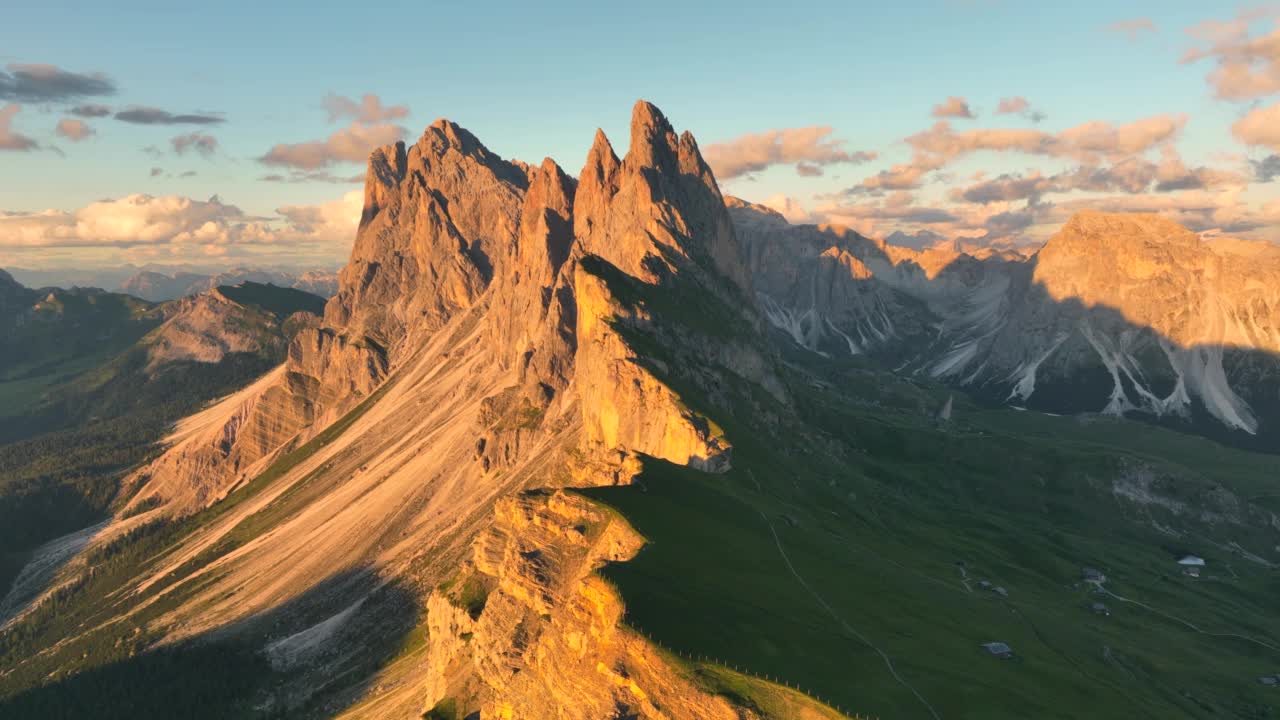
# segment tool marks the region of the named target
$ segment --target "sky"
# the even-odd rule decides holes
[[[368,150],[401,138],[411,142],[438,116],[456,120],[499,155],[535,163],[548,155],[576,175],[598,126],[624,149],[631,105],[641,97],[657,104],[679,129],[694,132],[725,193],[774,207],[794,222],[833,222],[903,243],[1038,244],[1079,208],[1162,213],[1198,231],[1280,242],[1280,5],[1240,5],[1199,1],[1030,3],[1013,0],[939,0],[932,2],[695,3],[654,1],[617,7],[598,2],[225,3],[48,2],[5,8],[0,26],[0,267],[53,268],[144,263],[334,268],[344,263],[354,237]]]

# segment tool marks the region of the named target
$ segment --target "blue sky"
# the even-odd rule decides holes
[[[0,34],[0,65],[48,64],[73,74],[104,74],[118,89],[114,95],[55,102],[21,102],[10,127],[37,147],[0,153],[0,208],[11,215],[0,227],[0,263],[27,265],[156,257],[185,258],[199,243],[174,251],[155,232],[137,246],[108,233],[67,244],[18,238],[18,214],[55,210],[71,215],[93,202],[139,194],[219,201],[276,230],[287,225],[278,208],[332,205],[359,184],[265,182],[258,178],[285,170],[259,161],[273,146],[324,139],[352,124],[349,117],[330,122],[321,100],[331,93],[354,98],[373,93],[386,106],[407,106],[409,115],[391,120],[414,137],[437,116],[448,116],[471,130],[496,153],[533,162],[548,154],[576,174],[598,125],[623,149],[631,103],[642,97],[657,103],[679,128],[692,130],[704,148],[753,133],[821,126],[846,150],[877,153],[872,163],[826,163],[820,176],[800,176],[793,162],[777,162],[747,176],[721,179],[725,191],[777,205],[789,200],[794,219],[836,219],[871,232],[931,230],[945,236],[1028,242],[1044,234],[1060,214],[1043,209],[1053,198],[1037,195],[1037,223],[1005,237],[984,228],[975,209],[966,208],[963,221],[922,224],[878,217],[877,206],[948,208],[952,191],[985,176],[1065,173],[1083,162],[1073,153],[966,152],[950,158],[906,197],[846,192],[868,177],[915,155],[904,139],[933,126],[932,108],[952,95],[966,99],[976,118],[946,118],[955,133],[988,128],[1032,129],[1051,134],[1095,120],[1118,126],[1156,116],[1183,117],[1175,138],[1137,153],[1154,164],[1173,146],[1182,165],[1243,173],[1277,152],[1266,136],[1246,144],[1231,128],[1249,113],[1271,107],[1273,94],[1221,100],[1206,77],[1219,59],[1178,62],[1199,41],[1186,31],[1207,20],[1231,21],[1244,8],[1212,7],[1203,2],[1045,3],[952,0],[901,4],[832,2],[754,7],[732,4],[648,2],[615,9],[599,3],[297,3],[232,2],[181,8],[171,3],[27,3],[7,10]],[[83,120],[95,134],[76,143],[53,132],[71,104],[102,103],[117,111],[137,104],[180,114],[215,114],[225,122],[207,125],[134,125],[109,116]],[[1247,222],[1232,214],[1194,219],[1207,231],[1218,221],[1237,234],[1275,239],[1264,207],[1278,196],[1272,184],[1240,181],[1232,200],[1252,207]],[[216,152],[174,154],[172,137],[193,132],[214,137]],[[993,114],[1001,98],[1022,97],[1045,119]],[[1275,17],[1261,12],[1246,22],[1248,38],[1273,32]],[[1070,191],[1055,204],[1061,208],[1096,197],[1115,205],[1114,194]],[[327,238],[298,257],[343,253],[341,238]],[[217,240],[230,259],[251,251],[252,241]],[[1130,35],[1106,27],[1140,18],[1155,28]],[[339,178],[362,174],[361,164],[340,162],[324,169]],[[1113,154],[1084,164],[1118,165],[1125,159]],[[288,259],[287,241],[277,241],[272,258]]]

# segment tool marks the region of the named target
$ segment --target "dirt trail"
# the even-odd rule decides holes
[[[1177,623],[1181,624],[1198,633],[1213,637],[1238,639],[1258,645],[1280,654],[1280,648],[1267,642],[1253,637],[1235,633],[1223,633],[1209,632],[1186,620],[1169,614],[1139,601],[1129,599],[1114,593],[1104,587],[1099,586],[1100,591],[1120,602],[1132,604],[1143,608],[1155,614]]]
[[[799,573],[790,560],[772,523],[764,512],[760,511],[761,516],[772,534],[775,545],[790,572],[801,586],[851,635],[880,655],[893,678],[901,685],[911,692],[936,720],[941,720],[940,716],[919,691],[901,677],[895,667],[890,656],[852,626],[829,605],[821,595],[817,593]]]

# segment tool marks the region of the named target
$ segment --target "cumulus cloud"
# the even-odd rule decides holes
[[[84,118],[98,118],[107,116],[111,114],[111,108],[105,105],[95,104],[85,104],[72,107],[68,113]]]
[[[276,212],[286,221],[288,233],[298,239],[335,245],[343,247],[349,247],[354,237],[363,208],[363,190],[353,190],[344,194],[342,198],[331,202],[308,206],[292,205],[278,208]]]
[[[1137,40],[1140,35],[1144,33],[1155,33],[1157,29],[1156,24],[1149,18],[1143,17],[1135,18],[1118,21],[1107,26],[1105,29],[1111,32],[1124,35],[1131,41]]]
[[[226,120],[219,114],[207,113],[175,114],[158,108],[142,106],[134,106],[115,114],[114,119],[134,124],[151,125],[169,125],[186,124],[205,125],[222,123]]]
[[[958,132],[947,121],[939,121],[929,129],[907,137],[904,141],[915,151],[910,162],[897,164],[863,180],[860,184],[844,191],[845,195],[881,194],[887,191],[915,189],[921,186],[928,175],[963,157],[980,152],[1017,152],[1031,155],[1072,160],[1091,165],[1110,160],[1119,161],[1172,143],[1187,121],[1184,115],[1160,115],[1119,126],[1101,121],[1088,122],[1054,134],[1032,129],[977,129]]]
[[[1257,182],[1270,182],[1280,177],[1280,155],[1272,154],[1261,160],[1250,160]]]
[[[1030,129],[979,129],[957,132],[945,121],[938,122],[930,129],[909,137],[905,140],[917,153],[946,162],[980,151],[1008,152],[1015,151],[1033,155],[1073,159],[1088,162],[1142,153],[1175,139],[1187,120],[1186,115],[1158,115],[1131,123],[1117,126],[1103,121],[1092,121],[1052,134]]]
[[[1024,97],[1018,96],[1002,98],[999,103],[995,114],[1020,114],[1030,110],[1030,102]]]
[[[1019,115],[1035,123],[1042,122],[1046,117],[1044,113],[1033,109],[1030,103],[1025,97],[1020,96],[1004,97],[1000,100],[996,110],[996,114],[1014,114]]]
[[[121,247],[154,244],[220,244],[269,241],[272,237],[270,230],[260,220],[248,217],[236,206],[223,203],[216,195],[205,202],[179,196],[153,196],[145,194],[133,194],[117,199],[94,202],[74,212],[50,211],[0,219],[0,247],[71,247],[105,245]]]
[[[1218,98],[1229,100],[1248,100],[1280,92],[1280,21],[1272,23],[1275,27],[1268,33],[1253,34],[1253,28],[1261,21],[1275,15],[1275,11],[1262,8],[1246,11],[1227,21],[1210,20],[1192,27],[1187,31],[1199,43],[1183,56],[1183,63],[1193,63],[1208,59],[1215,64],[1207,79]]]
[[[87,138],[94,134],[93,129],[86,123],[81,120],[64,118],[57,123],[55,130],[57,134],[74,142],[79,142]]]
[[[170,142],[174,152],[179,155],[183,155],[189,150],[193,150],[206,157],[212,156],[218,148],[218,142],[216,138],[210,135],[196,132],[180,135],[172,138]]]
[[[0,151],[29,151],[39,148],[38,143],[29,137],[18,132],[12,128],[12,120],[22,109],[22,105],[11,103],[0,109]]]
[[[1249,112],[1232,126],[1232,131],[1235,137],[1246,145],[1266,147],[1276,151],[1280,151],[1280,101],[1271,105],[1257,108]]]
[[[30,103],[41,103],[60,102],[95,96],[115,95],[116,87],[111,79],[100,73],[83,74],[67,71],[50,64],[9,64],[6,71],[0,71],[0,100],[11,100]]]
[[[878,194],[888,191],[914,189],[920,187],[928,173],[942,168],[946,161],[935,157],[917,154],[911,162],[896,164],[867,178],[860,185],[845,191],[850,194],[861,194],[865,193]]]
[[[1052,175],[1043,175],[1037,172],[1005,174],[952,190],[949,197],[954,201],[987,205],[995,203],[1025,200],[1031,203],[1039,203],[1045,195],[1078,192],[1139,194],[1153,192],[1164,193],[1201,188],[1237,188],[1246,185],[1249,179],[1237,172],[1204,167],[1188,168],[1174,150],[1170,147],[1165,149],[1159,162],[1152,162],[1134,156],[1111,166],[1084,166]]]
[[[138,194],[92,203],[75,211],[50,210],[26,213],[0,212],[0,257],[34,262],[71,253],[81,262],[86,258],[129,262],[161,258],[191,260],[207,256],[234,257],[249,260],[267,258],[278,262],[328,265],[341,260],[351,247],[363,204],[363,192],[355,189],[336,200],[316,205],[293,205],[280,208],[274,217],[254,217],[215,196],[203,201],[185,197]]]
[[[370,152],[376,147],[393,143],[403,138],[406,133],[404,128],[392,124],[364,125],[357,123],[333,133],[327,139],[293,144],[277,144],[258,160],[263,164],[307,170],[316,170],[341,162],[357,163],[366,161]]]
[[[1154,213],[1168,218],[1198,232],[1217,231],[1235,234],[1243,234],[1270,229],[1280,222],[1280,204],[1272,203],[1256,208],[1242,201],[1237,191],[1219,191],[1197,190],[1187,192],[1159,195],[1130,195],[1089,198],[1060,203],[1050,220],[1061,223],[1077,210],[1092,209],[1114,212]]]
[[[376,94],[364,94],[360,101],[331,93],[322,100],[323,106],[328,113],[328,120],[332,123],[344,118],[349,118],[365,124],[376,124],[406,118],[409,113],[408,107],[403,105],[385,106]]]
[[[933,107],[932,112],[932,116],[936,118],[959,118],[972,119],[976,117],[969,104],[963,97],[954,96],[950,96],[943,102]]]
[[[876,153],[859,151],[850,152],[845,147],[845,141],[830,137],[833,131],[829,125],[799,128],[777,129],[743,135],[730,141],[708,145],[703,150],[703,155],[718,179],[725,180],[761,171],[774,165],[805,164],[809,170],[836,163],[858,164],[871,161],[876,157]]]

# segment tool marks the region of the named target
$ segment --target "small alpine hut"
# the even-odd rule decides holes
[[[1183,574],[1190,577],[1199,577],[1202,569],[1206,564],[1205,560],[1199,556],[1191,555],[1187,555],[1178,560],[1178,565],[1182,567]]]
[[[1012,658],[1013,652],[1010,646],[1004,642],[995,641],[986,643],[981,646],[990,654],[1003,659]]]

